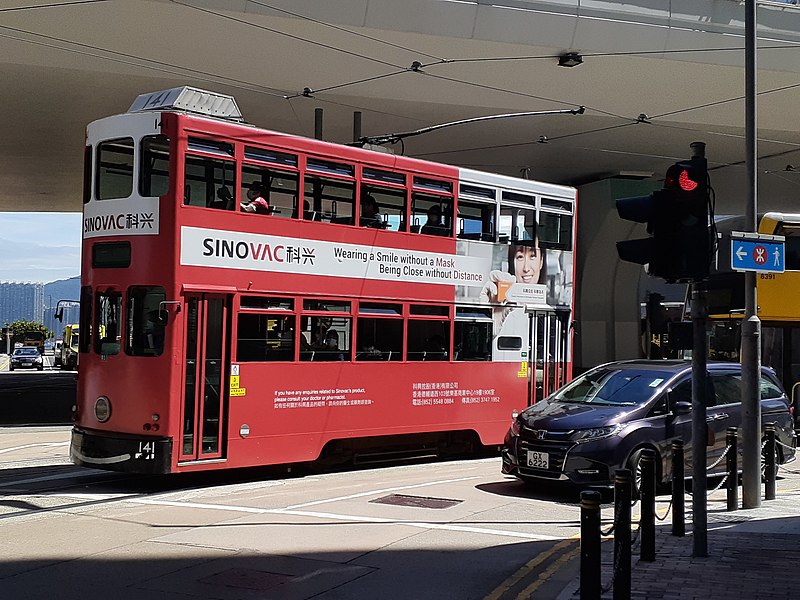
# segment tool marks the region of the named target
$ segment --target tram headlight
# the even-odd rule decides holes
[[[101,423],[105,423],[110,419],[112,410],[110,401],[106,396],[101,396],[95,401],[94,412],[96,419]]]

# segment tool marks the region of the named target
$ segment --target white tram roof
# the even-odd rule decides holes
[[[235,99],[231,96],[185,86],[165,90],[142,94],[138,96],[128,110],[129,113],[151,111],[174,110],[205,116],[240,122],[244,121]]]

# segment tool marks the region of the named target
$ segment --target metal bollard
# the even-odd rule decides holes
[[[726,459],[727,487],[727,511],[734,511],[738,509],[738,458],[737,427],[728,427],[726,431],[726,445],[729,449]]]
[[[774,423],[765,423],[766,445],[765,450],[766,454],[765,475],[765,500],[774,500],[776,496],[776,428]]]
[[[614,497],[615,503],[614,516],[614,560],[615,574],[613,578],[613,600],[630,600],[631,594],[631,510],[632,488],[632,472],[627,469],[615,470],[615,478]]]
[[[672,536],[685,537],[685,464],[684,441],[677,439],[672,442]]]
[[[581,516],[580,563],[580,600],[599,600],[601,596],[601,539],[600,526],[601,518],[600,514],[601,494],[597,491],[582,491],[580,495]]]
[[[641,505],[640,534],[641,538],[640,561],[650,562],[655,561],[655,504],[656,470],[655,466],[656,452],[651,449],[644,449],[641,456],[641,468],[642,474],[640,494]]]

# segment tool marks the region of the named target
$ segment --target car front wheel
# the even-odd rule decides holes
[[[644,448],[640,448],[632,454],[628,461],[628,467],[632,473],[633,494],[637,499],[640,495],[642,484],[642,461]],[[656,452],[655,467],[655,472],[656,488],[657,490],[661,482],[662,464]]]

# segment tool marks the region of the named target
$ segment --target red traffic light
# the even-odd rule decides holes
[[[687,170],[683,169],[680,174],[678,180],[679,187],[685,191],[691,191],[695,189],[699,184],[698,182],[691,179]]]
[[[695,191],[702,183],[698,181],[699,169],[691,168],[678,163],[669,168],[665,177],[664,184],[664,189],[679,189],[686,192],[690,192]]]

